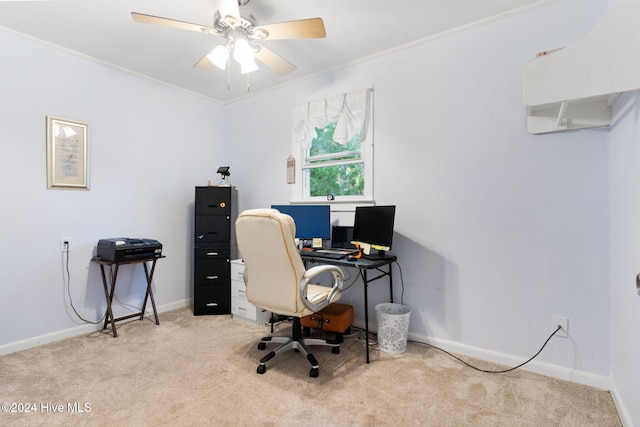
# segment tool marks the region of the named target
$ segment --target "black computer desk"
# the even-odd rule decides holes
[[[366,341],[366,363],[370,363],[369,350],[369,330],[368,323],[369,319],[368,308],[368,285],[372,282],[384,277],[388,277],[389,283],[389,302],[393,303],[392,263],[396,261],[398,257],[387,255],[380,258],[361,258],[357,260],[350,260],[347,258],[335,259],[319,257],[315,255],[311,257],[301,254],[303,261],[306,263],[330,264],[345,267],[352,267],[358,269],[363,282],[364,294],[365,339]],[[374,270],[378,273],[375,277],[369,278],[369,270]]]

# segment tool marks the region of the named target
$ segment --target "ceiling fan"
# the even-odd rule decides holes
[[[194,65],[195,68],[211,68],[215,66],[222,69],[228,69],[231,53],[241,67],[241,73],[245,74],[257,70],[255,58],[282,76],[286,75],[293,71],[296,67],[281,56],[258,42],[266,40],[301,39],[308,38],[324,38],[326,34],[322,18],[314,18],[283,22],[264,25],[259,25],[257,20],[249,10],[239,7],[247,4],[250,0],[214,0],[217,10],[214,16],[213,27],[133,12],[132,16],[136,22],[159,25],[224,37],[225,42],[217,46]]]

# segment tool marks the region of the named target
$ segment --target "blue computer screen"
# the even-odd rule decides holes
[[[330,218],[330,205],[272,205],[271,208],[276,209],[282,213],[286,214],[292,217],[295,223],[296,229],[296,233],[295,237],[301,239],[311,239],[316,238],[329,239],[331,231]]]

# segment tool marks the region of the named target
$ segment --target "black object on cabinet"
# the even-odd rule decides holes
[[[231,314],[231,282],[230,261],[236,258],[237,252],[235,233],[235,220],[237,216],[237,190],[232,187],[220,187],[209,186],[195,188],[194,259],[193,275],[194,297],[194,315],[219,314]]]

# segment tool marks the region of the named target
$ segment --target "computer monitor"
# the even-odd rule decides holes
[[[316,238],[329,239],[331,231],[330,214],[330,205],[272,205],[271,208],[279,211],[292,217],[296,227],[296,238],[304,240],[312,239]]]
[[[369,244],[375,249],[377,249],[379,255],[384,256],[385,252],[391,249],[392,245],[394,228],[395,206],[357,206],[355,212],[353,236],[353,241]]]
[[[335,225],[332,226],[331,241],[331,248],[335,248],[354,249],[355,245],[352,243],[353,239],[353,226],[343,226]]]

